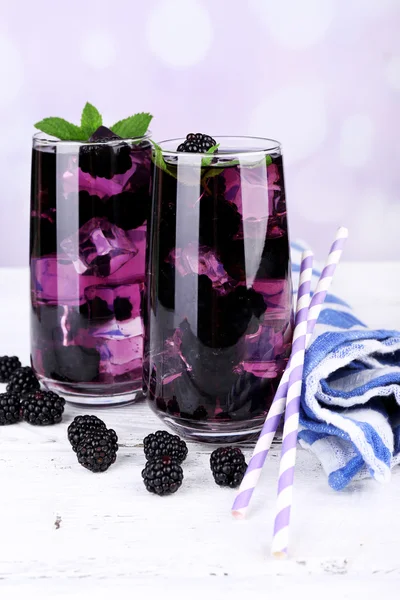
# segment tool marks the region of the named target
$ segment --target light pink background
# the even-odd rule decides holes
[[[251,134],[274,137],[283,142],[292,237],[301,237],[310,242],[318,254],[324,254],[337,224],[348,225],[351,235],[346,252],[346,259],[400,259],[400,149],[399,138],[400,90],[400,0],[72,0],[61,2],[49,0],[0,3],[0,109],[1,121],[0,168],[1,186],[0,265],[25,265],[28,257],[28,220],[32,123],[46,116],[58,115],[77,122],[86,99],[97,105],[108,124],[142,109],[154,113],[153,136],[157,140],[179,136],[195,130],[213,134]]]

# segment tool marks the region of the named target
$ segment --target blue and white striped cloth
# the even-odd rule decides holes
[[[354,315],[349,305],[340,298],[328,293],[317,324],[311,345],[306,353],[301,408],[299,436],[300,444],[314,453],[320,461],[328,477],[329,485],[336,490],[341,490],[354,480],[372,477],[381,483],[390,480],[392,467],[400,462],[400,332],[380,330],[372,331]],[[294,286],[295,291],[303,245],[294,243],[292,247],[292,262]],[[315,288],[320,272],[315,268],[313,275],[313,288]]]

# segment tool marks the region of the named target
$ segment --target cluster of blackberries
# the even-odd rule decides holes
[[[76,453],[78,461],[83,467],[93,472],[105,472],[116,460],[118,448],[118,437],[115,431],[107,428],[106,424],[102,420],[95,416],[91,415],[85,415],[81,416],[77,416],[68,427],[67,435],[73,450]]]
[[[17,423],[22,419],[33,425],[51,425],[61,422],[65,404],[65,399],[53,392],[40,390],[40,385],[31,367],[22,367],[20,360],[16,357],[2,356],[0,360],[0,383],[7,383],[7,392],[0,395],[0,425],[7,425]]]
[[[211,137],[211,136],[199,133],[189,133],[186,137],[185,141],[178,146],[177,151],[182,152],[201,153],[205,153],[211,148],[216,145],[216,140]]]
[[[91,194],[85,190],[79,191],[79,228],[83,227],[87,222],[94,218],[106,218],[111,224],[115,225],[124,230],[128,230],[135,229],[143,224],[149,215],[150,209],[150,202],[148,186],[144,185],[133,191],[124,191],[115,195],[111,195],[105,200]],[[73,194],[67,198],[73,200]]]
[[[146,489],[150,492],[159,495],[165,495],[173,493],[177,491],[181,485],[183,480],[183,472],[181,464],[186,458],[188,453],[188,449],[186,444],[179,436],[170,434],[166,431],[159,431],[149,434],[143,441],[144,449],[144,453],[147,460],[145,467],[142,472],[142,475]]]
[[[132,163],[129,145],[124,142],[110,130],[104,127],[100,127],[88,140],[93,144],[81,144],[79,155],[79,165],[82,171],[88,173],[93,177],[103,177],[107,179],[111,179],[117,174],[122,174],[132,167]]]
[[[179,436],[171,434],[165,431],[159,431],[149,435],[143,440],[144,451],[147,462],[142,472],[144,483],[147,490],[158,495],[166,495],[176,492],[182,484],[183,478],[183,472],[181,464],[186,458],[188,453],[187,445]],[[244,455],[239,448],[223,447],[212,452],[210,459],[210,466],[215,482],[221,486],[238,487],[243,479],[247,466]]]

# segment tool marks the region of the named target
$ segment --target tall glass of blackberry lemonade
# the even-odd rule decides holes
[[[220,137],[216,140],[200,134],[190,134],[186,139],[161,142],[156,154],[153,188],[153,220],[149,234],[147,314],[145,336],[144,385],[147,397],[154,411],[166,422],[185,437],[206,441],[237,441],[249,439],[261,429],[290,353],[292,328],[292,297],[287,216],[281,149],[279,143],[269,139]]]
[[[101,126],[86,142],[60,140],[41,133],[33,137],[31,207],[31,292],[32,366],[44,385],[51,389],[76,396],[74,401],[85,403],[114,403],[130,400],[142,384],[143,324],[141,310],[143,302],[145,266],[146,224],[150,211],[150,182],[152,147],[147,137],[124,139]]]

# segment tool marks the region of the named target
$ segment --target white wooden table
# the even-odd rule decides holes
[[[229,515],[234,492],[214,485],[208,465],[210,450],[207,446],[189,444],[189,455],[184,465],[185,479],[182,487],[174,496],[162,498],[148,494],[142,483],[141,472],[144,463],[142,438],[162,425],[144,403],[115,409],[80,409],[67,405],[63,422],[57,426],[40,428],[23,423],[0,428],[0,598],[106,598],[138,598],[145,593],[164,598],[235,598],[250,592],[255,598],[292,597],[294,593],[303,598],[353,598],[357,593],[366,598],[381,596],[397,598],[400,592],[400,469],[393,473],[392,482],[384,487],[371,481],[358,484],[340,493],[331,490],[319,465],[310,454],[299,449],[290,560],[283,562],[272,560],[269,555],[275,498],[279,447],[273,447],[249,517],[244,521],[236,521]],[[335,291],[353,304],[359,316],[373,327],[400,328],[400,263],[342,263],[336,276]],[[0,354],[17,354],[25,364],[29,364],[28,274],[26,269],[0,269]],[[116,464],[104,474],[92,474],[79,466],[66,438],[66,430],[74,415],[95,412],[119,434],[120,448]]]

